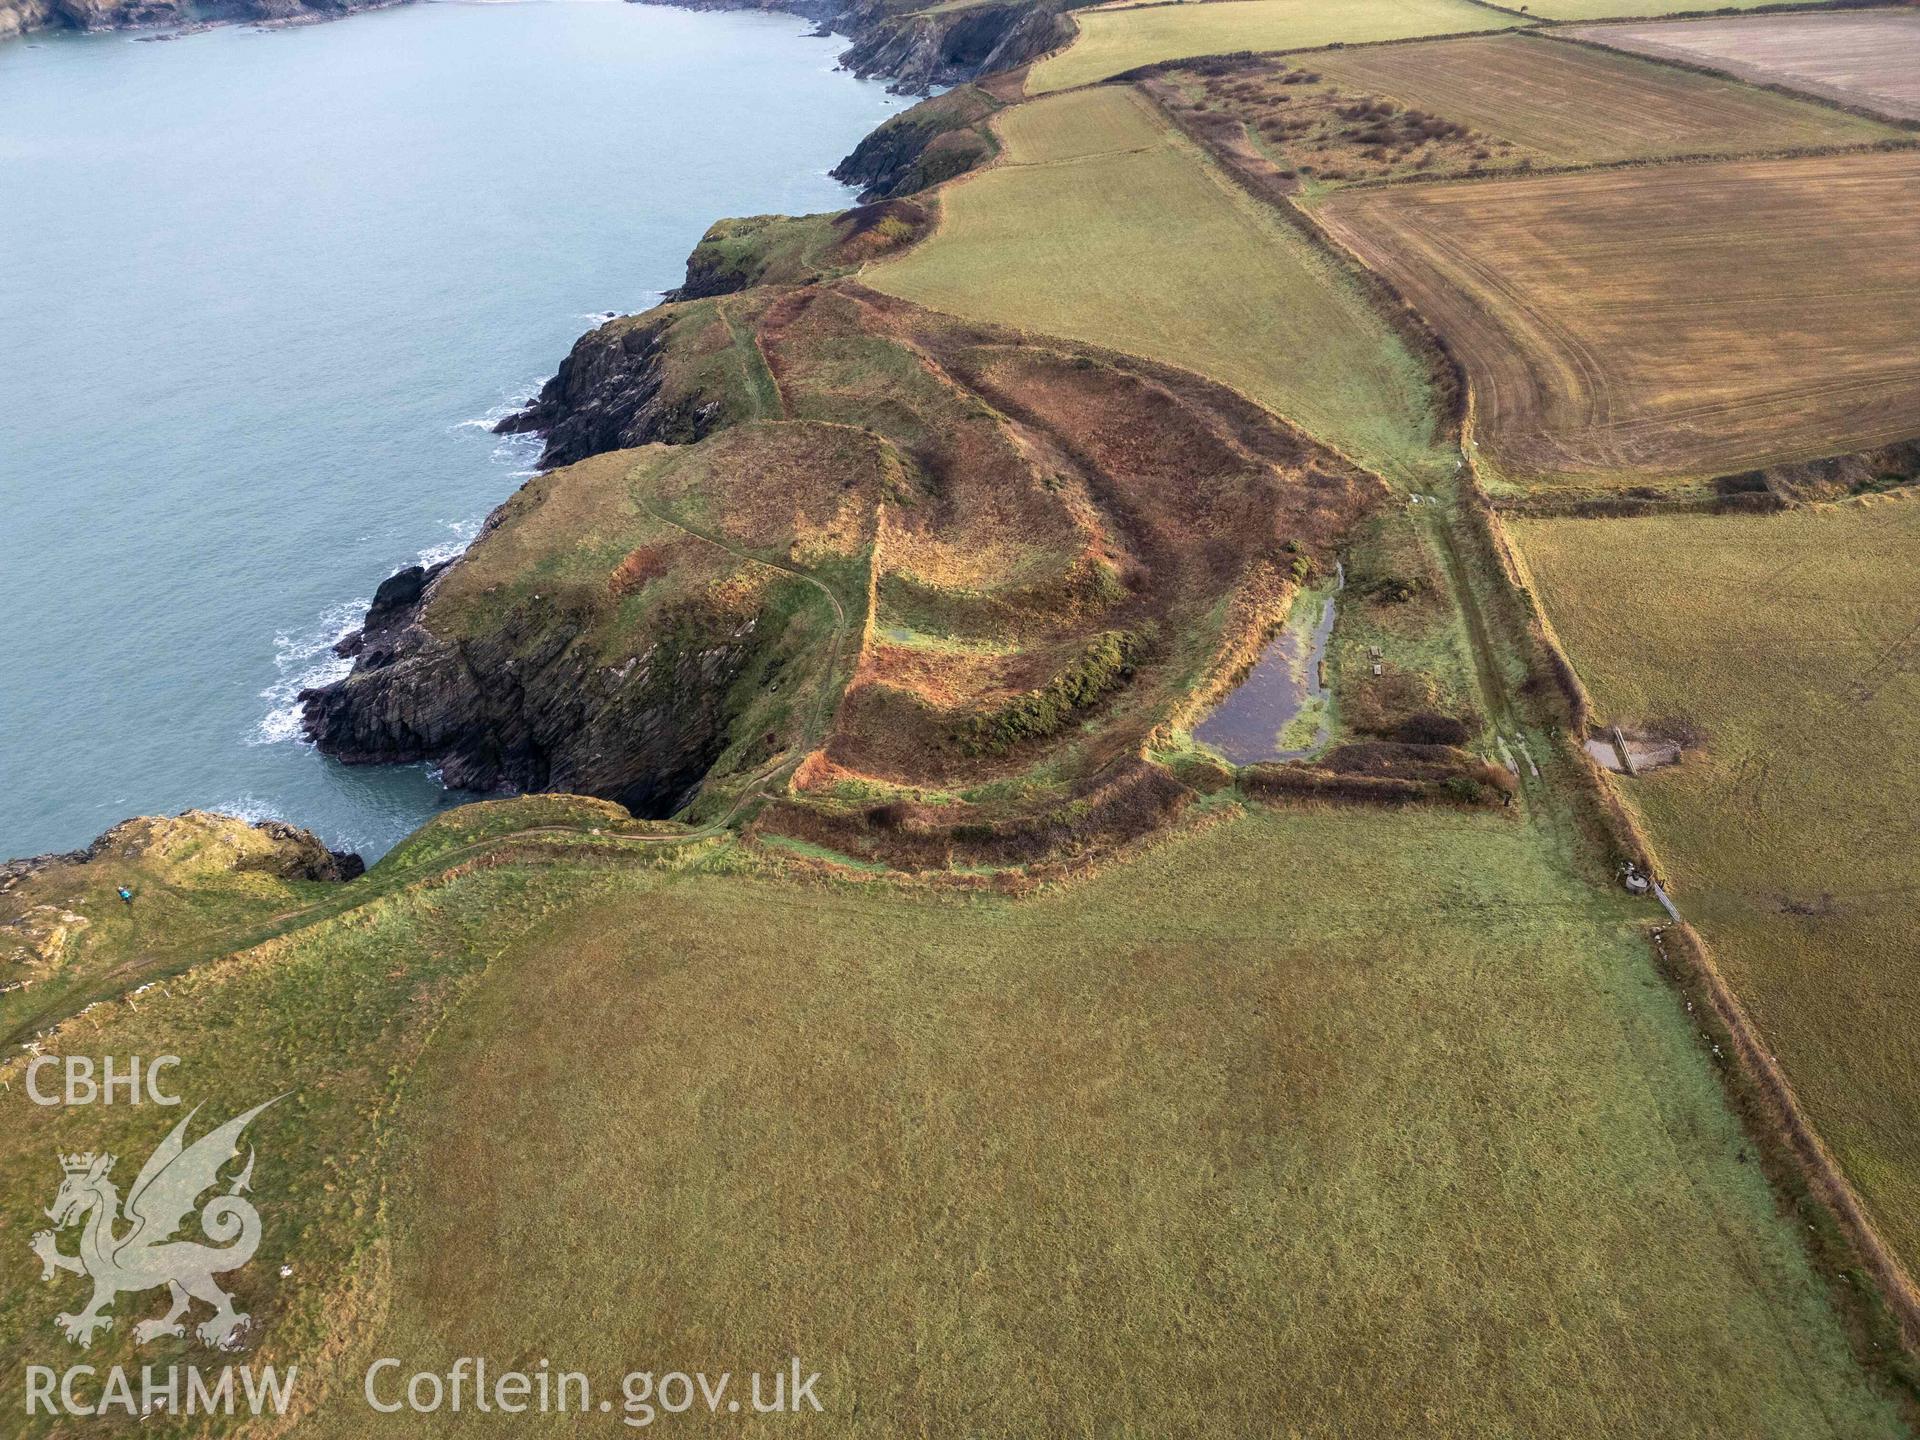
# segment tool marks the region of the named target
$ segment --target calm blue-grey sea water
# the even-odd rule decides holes
[[[832,68],[838,46],[791,17],[706,14],[587,0],[583,3],[423,4],[290,31],[220,29],[160,44],[111,35],[0,43],[0,857],[79,845],[121,817],[201,806],[303,823],[334,844],[380,854],[447,800],[424,771],[343,769],[297,743],[292,693],[328,672],[330,643],[355,621],[380,578],[423,556],[451,553],[520,481],[538,446],[501,443],[483,425],[544,378],[598,311],[643,309],[680,278],[685,254],[715,217],[841,208],[850,196],[824,173],[898,102]]]

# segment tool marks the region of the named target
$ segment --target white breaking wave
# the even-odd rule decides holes
[[[254,825],[266,820],[286,821],[287,817],[280,808],[270,801],[254,795],[244,795],[235,799],[227,800],[205,807],[213,813],[232,816]]]
[[[493,463],[511,467],[509,478],[524,480],[538,474],[537,461],[544,447],[544,438],[539,434],[525,432],[501,436],[489,456]]]
[[[275,636],[276,681],[259,693],[270,705],[248,740],[249,744],[270,744],[301,740],[299,692],[344,678],[351,668],[351,660],[335,654],[332,647],[358,628],[371,601],[365,597],[329,606],[310,629],[297,632],[282,631]]]
[[[335,654],[334,646],[361,627],[371,598],[356,598],[329,606],[308,630],[278,632],[275,637],[275,682],[259,693],[269,707],[246,742],[251,745],[304,742],[300,692],[342,680],[352,669],[352,659]],[[509,471],[511,479],[527,479],[538,473],[534,466],[544,442],[535,434],[515,434],[500,436],[489,455],[494,464],[518,467]],[[482,518],[443,521],[449,537],[420,550],[413,563],[430,567],[462,554],[478,536]],[[538,392],[538,382],[503,399],[484,415],[454,423],[451,430],[476,429],[491,431],[500,420],[524,408]]]
[[[575,318],[598,326],[620,318],[640,314],[664,302],[668,291],[655,289],[638,292],[645,302],[632,310],[622,311],[610,309],[594,312],[581,312],[576,314]]]
[[[448,540],[420,550],[416,563],[429,567],[454,558],[465,551],[477,536],[482,521],[476,519],[444,522],[451,536]]]
[[[277,680],[259,694],[270,706],[248,740],[249,745],[302,741],[300,691],[323,686],[345,677],[352,669],[352,659],[335,654],[334,647],[361,626],[371,599],[361,598],[330,605],[311,628],[296,633],[283,631],[275,635]],[[457,557],[469,547],[480,532],[481,518],[442,522],[450,537],[419,551],[414,563],[429,567]]]
[[[526,408],[538,395],[545,382],[544,377],[515,388],[482,415],[455,422],[450,428],[455,431],[466,429],[478,429],[491,431],[497,423]]]

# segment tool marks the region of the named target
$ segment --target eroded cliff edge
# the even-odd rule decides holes
[[[722,11],[765,10],[796,14],[850,40],[840,64],[863,78],[888,78],[900,92],[918,94],[1024,64],[1064,41],[1071,29],[1061,17],[1062,0],[1006,0],[953,9],[903,6],[882,0],[692,0],[682,8]],[[64,29],[86,31],[231,23],[298,24],[338,18],[363,10],[382,8],[408,0],[183,0],[0,0],[0,39],[32,32]],[[682,0],[638,0],[642,3],[682,4]]]
[[[859,76],[888,78],[898,92],[918,94],[1020,67],[1070,39],[1071,27],[1062,13],[1073,6],[1065,0],[990,0],[963,7],[945,7],[932,0],[903,5],[897,0],[640,0],[705,10],[763,10],[797,14],[817,24],[822,31],[848,36],[852,43],[840,58],[842,66]]]
[[[203,25],[221,23],[298,24],[337,18],[360,11],[387,7],[405,0],[216,0],[212,3],[197,3],[193,0],[0,0],[0,39],[31,32],[54,30],[96,31],[145,27]]]
[[[892,858],[933,866],[1038,857],[1157,827],[1189,792],[1144,757],[1153,736],[1189,710],[1210,676],[1231,668],[1381,499],[1382,484],[1234,394],[1169,366],[943,317],[840,278],[757,284],[610,322],[582,340],[536,410],[559,462],[504,505],[464,557],[437,571],[405,571],[381,589],[345,680],[305,695],[307,732],[323,751],[349,762],[428,761],[452,784],[478,789],[568,789],[618,801],[644,816],[717,820],[752,793],[769,797],[756,824],[841,851],[884,841]],[[766,223],[762,256],[815,257],[884,228],[840,218]]]
[[[356,662],[348,678],[305,694],[305,731],[322,751],[346,763],[431,762],[449,787],[479,792],[568,791],[614,800],[638,816],[670,816],[690,798],[726,746],[732,708],[730,693],[758,649],[755,614],[701,606],[695,596],[632,627],[629,645],[614,653],[602,631],[608,615],[570,587],[494,587],[489,581],[430,612],[452,563],[400,572],[383,584],[362,630],[343,643]],[[568,491],[616,488],[626,460],[605,461],[540,478],[497,511],[491,526],[545,507],[563,512],[576,497]],[[612,581],[606,599],[617,612],[624,597]]]

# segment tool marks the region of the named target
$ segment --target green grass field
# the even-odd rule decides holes
[[[1068,48],[1035,64],[1027,80],[1028,93],[1036,95],[1096,82],[1147,64],[1204,55],[1251,51],[1277,51],[1500,29],[1526,22],[1464,0],[1350,0],[1334,6],[1319,0],[1212,0],[1208,3],[1182,3],[1079,12],[1074,18],[1080,33]]]
[[[1618,784],[1671,869],[1676,900],[1701,930],[1879,1225],[1910,1267],[1920,1264],[1920,1059],[1905,1021],[1920,1005],[1913,936],[1920,916],[1909,837],[1920,796],[1920,741],[1910,720],[1920,703],[1920,667],[1912,598],[1920,581],[1920,506],[1905,498],[1774,516],[1527,522],[1514,527],[1551,618],[1604,717],[1629,723],[1678,716],[1705,731],[1704,748],[1676,767]]]
[[[970,900],[743,876],[737,851],[709,848],[670,870],[508,865],[470,872],[186,978],[142,1008],[96,1011],[81,1042],[89,1053],[180,1053],[180,1086],[220,1113],[291,1087],[257,1134],[265,1261],[238,1275],[240,1304],[269,1323],[258,1358],[301,1363],[308,1399],[335,1383],[301,1435],[483,1434],[499,1415],[373,1417],[360,1397],[368,1356],[436,1369],[462,1354],[580,1369],[606,1389],[627,1368],[772,1370],[793,1354],[824,1374],[817,1434],[1407,1434],[1862,1437],[1900,1433],[1851,1364],[1823,1293],[1728,1116],[1711,1071],[1637,933],[1639,912],[1544,863],[1536,836],[1510,815],[1295,811],[1227,818],[1080,885],[1026,901]],[[111,1143],[134,1164],[162,1127],[148,1110],[36,1112],[14,1086],[0,1152],[0,1235],[25,1242],[62,1145]],[[0,1348],[9,1364],[59,1361],[51,1289],[17,1264],[1,1277]],[[89,1360],[119,1355],[125,1324]]]
[[[1006,112],[996,122],[1007,151],[998,165],[943,190],[941,226],[933,237],[899,259],[863,273],[867,283],[936,309],[1102,344],[1178,364],[1233,386],[1355,458],[1391,473],[1432,462],[1434,417],[1421,365],[1336,263],[1231,182],[1131,89],[1105,88],[1033,102]]]
[[[247,1138],[261,1250],[223,1282],[255,1320],[244,1362],[300,1368],[295,1414],[283,1428],[160,1414],[101,1429],[175,1438],[240,1433],[335,1440],[541,1433],[581,1422],[616,1436],[623,1373],[820,1371],[820,1413],[770,1427],[845,1437],[1603,1437],[1613,1440],[1895,1440],[1912,1432],[1850,1345],[1854,1298],[1810,1259],[1808,1216],[1771,1187],[1683,999],[1656,970],[1646,932],[1658,909],[1611,884],[1520,688],[1527,666],[1464,527],[1426,369],[1340,262],[1232,182],[1132,87],[1100,86],[1000,113],[1001,161],[942,190],[938,233],[861,281],[951,314],[1141,354],[1229,384],[1359,461],[1444,501],[1381,509],[1353,535],[1332,669],[1426,686],[1400,697],[1347,688],[1340,725],[1370,735],[1415,703],[1531,734],[1543,758],[1511,808],[1254,806],[1224,772],[1169,833],[1069,880],[965,868],[916,886],[803,837],[671,832],[592,799],[534,796],[449,810],[347,886],[234,868],[259,837],[195,821],[137,875],[137,908],[115,908],[120,866],[54,865],[7,893],[39,929],[4,959],[0,1033],[58,1054],[180,1056],[170,1081],[208,1126],[278,1094]],[[1908,835],[1920,779],[1920,631],[1912,617],[1920,503],[1880,502],[1771,518],[1529,523],[1518,530],[1548,606],[1596,696],[1619,719],[1689,718],[1708,741],[1685,765],[1627,787],[1700,924],[1892,1238],[1920,1256],[1920,1063],[1900,1022],[1920,1004]],[[886,345],[846,315],[894,303],[828,285],[678,306],[688,337],[667,392],[712,395],[738,424],[697,446],[603,455],[537,479],[433,603],[436,620],[482,634],[494,608],[569,591],[612,615],[750,571],[829,628],[815,592],[759,569],[824,566],[839,612],[865,614],[853,493],[923,516],[990,492],[993,522],[915,551],[1016,578],[1040,534],[980,435],[989,393],[934,374],[965,346],[902,320]],[[61,1152],[111,1148],[122,1188],[184,1111],[30,1104],[24,1052],[8,1047],[0,1085],[0,1367],[207,1364],[199,1346],[132,1335],[162,1297],[122,1298],[114,1327],[82,1355],[52,1322],[85,1298],[77,1276],[44,1284],[26,1249],[61,1181]],[[1083,14],[1081,43],[1034,72],[1048,90],[1143,47],[1265,48],[1518,24],[1467,0],[1231,1]],[[363,1396],[368,1363],[445,1374],[457,1359],[586,1373],[611,1413],[534,1422],[473,1410],[375,1415]],[[1082,376],[1120,363],[1056,361],[1091,419],[1086,433],[1029,424],[1030,450],[1221,488],[1184,430],[1131,431]],[[886,637],[926,673],[1011,652],[1018,632],[956,626],[917,589],[872,584]],[[737,742],[822,733],[811,669],[761,691]],[[1041,413],[1049,372],[1005,360],[1004,391]],[[883,445],[931,462],[924,494],[878,462]],[[67,1440],[71,1422],[12,1412],[7,1436]],[[745,1417],[694,1413],[665,1428],[735,1433]],[[761,242],[725,231],[726,269]]]

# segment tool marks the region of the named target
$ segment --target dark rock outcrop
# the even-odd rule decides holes
[[[191,0],[0,0],[0,38],[33,31],[59,29],[92,31],[161,26],[187,26],[193,28],[224,22],[278,25],[308,23],[399,3],[405,0],[219,0],[198,4]]]
[[[451,788],[482,792],[567,791],[613,800],[642,817],[669,816],[689,799],[728,742],[728,691],[748,661],[754,638],[752,621],[718,632],[695,615],[667,627],[645,652],[612,666],[584,636],[590,621],[533,598],[477,637],[450,639],[436,634],[421,621],[438,573],[426,576],[415,568],[388,581],[366,627],[352,642],[356,665],[344,680],[302,693],[305,732],[321,751],[348,764],[428,762]]]
[[[339,642],[334,648],[342,657],[354,657],[361,653],[369,635],[382,635],[409,621],[419,605],[428,586],[452,561],[444,561],[431,567],[415,565],[396,573],[380,584],[359,629]]]
[[[8,892],[40,872],[66,866],[81,866],[106,861],[145,861],[168,865],[266,873],[292,880],[340,882],[356,879],[367,870],[363,858],[355,853],[329,850],[312,832],[279,820],[250,821],[213,812],[189,810],[175,817],[138,817],[119,823],[82,849],[0,862],[0,893]]]
[[[832,172],[834,178],[862,188],[861,201],[872,202],[911,195],[963,173],[990,158],[996,149],[985,121],[1000,108],[1000,102],[976,86],[964,85],[890,118],[866,137]]]
[[[595,454],[653,443],[690,443],[703,437],[720,422],[720,405],[702,394],[669,391],[664,370],[667,335],[676,317],[669,311],[656,310],[643,315],[612,320],[581,337],[531,405],[500,422],[496,433],[543,433],[547,439],[540,463],[544,469],[569,464]]]
[[[264,867],[285,878],[333,882],[344,882],[359,878],[368,868],[359,853],[329,850],[310,832],[288,823],[276,820],[254,822],[253,828],[274,842],[279,856]]]
[[[861,77],[887,77],[898,92],[919,94],[1025,64],[1061,44],[1071,32],[1057,0],[1010,0],[1006,3],[902,13],[890,0],[639,0],[643,3],[670,3],[685,8],[720,10],[776,10],[796,14],[815,22],[822,31],[847,35],[853,42],[840,58],[841,65]]]
[[[899,14],[880,0],[868,0],[833,21],[832,28],[850,34],[854,42],[841,58],[841,64],[859,76],[886,76],[900,92],[923,94],[936,87],[959,84],[1027,63],[1059,45],[1068,30],[1053,6],[1016,0],[1012,3]]]

